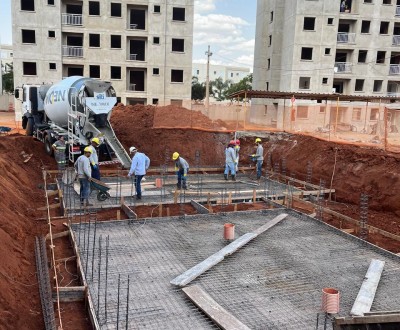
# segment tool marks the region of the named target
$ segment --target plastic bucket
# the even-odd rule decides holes
[[[163,180],[160,178],[156,178],[155,180],[155,184],[157,188],[161,188],[163,185]]]
[[[327,313],[336,314],[339,312],[339,300],[340,296],[339,291],[333,288],[326,288],[322,289],[322,310]]]
[[[229,240],[233,240],[235,235],[235,225],[231,223],[225,223],[224,226],[224,239]]]

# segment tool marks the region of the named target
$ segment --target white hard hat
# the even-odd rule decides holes
[[[129,149],[129,152],[132,153],[137,151],[137,148],[133,146],[132,145]]]

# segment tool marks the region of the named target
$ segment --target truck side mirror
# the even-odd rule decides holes
[[[15,89],[14,94],[16,99],[17,98],[18,100],[19,96],[19,89]]]

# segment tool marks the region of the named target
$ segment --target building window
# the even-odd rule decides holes
[[[269,82],[266,82],[266,90],[269,91]]]
[[[392,4],[392,1],[390,0],[383,0],[383,4],[390,5]]]
[[[47,1],[48,5],[54,5],[54,0],[49,0]]]
[[[121,3],[111,3],[111,17],[120,17],[122,16],[121,9]]]
[[[299,80],[299,89],[302,90],[306,90],[310,89],[310,77],[300,77]]]
[[[121,67],[117,66],[111,66],[110,71],[110,75],[111,79],[121,79]]]
[[[364,88],[364,79],[356,79],[355,84],[355,92],[362,92]]]
[[[267,59],[267,67],[268,71],[270,68],[271,60],[269,59]]]
[[[173,13],[172,20],[175,21],[185,21],[185,8],[173,7]]]
[[[322,77],[322,84],[326,85],[327,83],[328,85],[328,78],[324,77],[323,79]]]
[[[21,30],[22,34],[22,43],[29,44],[34,44],[36,43],[35,34],[35,30]]]
[[[312,60],[312,58],[313,48],[307,47],[302,47],[301,54],[301,59],[304,60]]]
[[[274,13],[272,10],[270,13],[270,23],[272,23],[274,18]]]
[[[364,0],[364,3],[368,3],[372,4],[373,2],[373,0]]]
[[[367,56],[367,52],[369,51],[365,50],[359,50],[358,57],[358,63],[366,63]]]
[[[184,52],[184,39],[174,39],[173,37],[172,42],[172,51],[175,52]]]
[[[360,121],[361,119],[361,108],[353,108],[352,115],[352,120],[355,121]]]
[[[379,116],[379,109],[377,108],[371,108],[370,116],[370,120],[373,121],[374,121],[378,120]]]
[[[381,92],[382,88],[383,80],[374,80],[373,91],[374,92]]]
[[[326,106],[320,106],[319,111],[319,113],[323,114],[323,112],[324,114],[326,110]]]
[[[96,1],[89,1],[89,15],[92,16],[99,16],[100,14],[100,2]]]
[[[273,45],[272,44],[272,35],[269,35],[269,46]]]
[[[154,13],[160,13],[161,9],[160,11],[160,5],[154,5],[154,11],[153,9]]]
[[[196,70],[196,74],[199,75],[199,70]]]
[[[55,31],[53,30],[49,30],[48,33],[48,38],[55,38]]]
[[[100,78],[100,66],[98,65],[90,65],[89,68],[89,74],[91,78]]]
[[[217,73],[217,71],[212,72],[214,73],[215,76]]]
[[[153,75],[159,75],[159,68],[153,68]]]
[[[380,63],[381,64],[385,63],[385,56],[386,52],[384,51],[378,51],[377,54],[376,63]]]
[[[182,83],[183,81],[183,70],[176,70],[172,69],[171,72],[171,82],[177,82]]]
[[[36,62],[23,62],[23,75],[29,75],[33,76],[37,75]]]
[[[160,38],[158,37],[153,37],[153,44],[160,44]]]
[[[333,25],[333,23],[334,19],[332,18],[328,18],[327,23],[329,25]]]
[[[299,119],[307,119],[308,117],[308,106],[298,106],[297,109],[297,116],[295,116]]]
[[[49,70],[56,70],[56,63],[49,63]]]
[[[381,22],[380,27],[380,34],[382,34],[387,35],[389,30],[389,22]]]
[[[121,36],[119,35],[111,35],[111,39],[110,40],[111,42],[110,47],[116,49],[120,49],[121,47]]]
[[[363,20],[361,26],[361,33],[370,33],[370,23],[372,22]]]
[[[331,51],[331,48],[325,48],[325,55],[330,55]]]
[[[305,30],[314,31],[315,29],[315,17],[304,17],[303,28]]]
[[[231,78],[233,77],[233,73],[230,74]]]
[[[89,34],[89,47],[100,47],[100,34]]]
[[[152,101],[153,106],[154,105],[158,105],[159,99],[157,98],[153,98]]]
[[[21,0],[21,10],[24,11],[35,11],[35,1],[33,0]]]

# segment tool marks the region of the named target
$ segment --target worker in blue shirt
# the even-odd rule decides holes
[[[146,175],[146,171],[149,167],[150,163],[150,159],[144,153],[138,152],[137,148],[133,146],[129,149],[130,154],[133,154],[133,156],[130,170],[128,174],[128,177],[135,176],[134,180],[136,192],[136,199],[140,200],[142,196],[141,185],[142,178]]]

